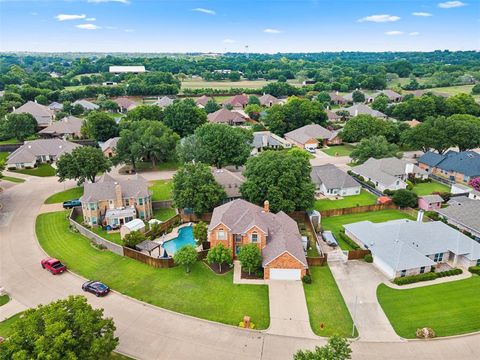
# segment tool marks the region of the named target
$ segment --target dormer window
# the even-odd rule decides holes
[[[217,234],[217,240],[226,240],[226,232],[221,228],[222,229],[218,229]]]
[[[251,239],[252,243],[257,243],[258,241],[258,233],[255,231],[254,231],[251,236]]]

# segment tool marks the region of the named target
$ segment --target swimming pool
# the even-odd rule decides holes
[[[173,256],[174,253],[179,249],[187,245],[191,245],[195,246],[196,244],[193,234],[193,226],[186,226],[179,229],[178,233],[178,237],[172,239],[163,243],[162,247],[166,250],[169,256]]]

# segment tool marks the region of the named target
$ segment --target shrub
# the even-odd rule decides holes
[[[431,219],[435,221],[438,221],[440,217],[439,214],[433,211],[426,211],[425,213],[425,217],[426,216]]]
[[[302,278],[302,282],[306,284],[311,284],[312,282],[311,276],[309,275],[304,275]]]
[[[414,186],[415,185],[411,182],[413,181],[407,180],[406,179],[407,186],[407,190],[412,190]]]
[[[468,268],[469,269],[467,270],[473,274],[475,274],[480,275],[480,266],[472,266]]]
[[[255,324],[252,322],[250,322],[249,327],[250,329],[254,329],[255,328]],[[239,327],[244,328],[245,326],[244,327],[244,323],[242,320],[239,324]]]
[[[427,281],[432,280],[443,277],[458,275],[462,273],[462,269],[456,268],[447,271],[439,272],[432,272],[415,275],[403,277],[396,278],[392,281],[398,285],[404,285],[423,281]]]
[[[395,192],[392,197],[393,202],[398,206],[403,207],[401,208],[410,207],[416,207],[417,205],[417,196],[414,192],[404,189],[402,189]]]
[[[366,254],[364,257],[365,262],[370,263],[374,262],[373,261],[373,256],[370,254]]]
[[[434,338],[436,335],[433,329],[425,327],[426,328],[420,328],[416,330],[416,337],[422,339]]]
[[[357,250],[361,248],[352,240],[347,236],[344,233],[340,232],[339,235],[340,238],[351,247],[355,250]]]

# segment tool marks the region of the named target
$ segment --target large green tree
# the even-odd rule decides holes
[[[153,105],[140,105],[127,112],[126,120],[129,121],[153,120],[157,121],[161,121],[163,118],[163,110],[159,106]]]
[[[207,262],[210,264],[218,264],[220,272],[222,271],[222,266],[224,263],[229,264],[231,264],[232,260],[232,255],[231,250],[225,247],[223,247],[225,246],[221,243],[210,249],[209,250],[207,256]]]
[[[14,137],[16,139],[21,142],[36,132],[37,122],[35,118],[31,114],[25,113],[13,113],[7,115],[0,123],[0,134],[2,138]]]
[[[352,118],[345,125],[341,133],[342,139],[347,142],[358,142],[369,137],[379,135],[384,135],[394,141],[398,136],[398,129],[394,123],[377,118],[370,115],[363,114]]]
[[[464,151],[474,149],[480,146],[480,119],[472,115],[466,115],[459,114],[450,116],[447,120],[446,132],[453,144],[458,147],[460,151]]]
[[[295,97],[291,97],[285,105],[276,104],[267,110],[264,121],[271,131],[278,135],[282,136],[286,133],[306,125],[314,123],[321,125],[325,125],[327,120],[327,116],[321,104],[317,101],[313,101],[306,99],[302,99]]]
[[[25,311],[13,327],[13,332],[0,347],[0,359],[49,359],[53,360],[74,359],[90,360],[107,359],[118,344],[119,340],[114,334],[115,326],[112,318],[104,318],[102,309],[93,309],[84,296],[72,296],[63,300],[58,300],[47,305],[40,305],[36,308]]]
[[[311,168],[308,157],[293,151],[265,151],[247,161],[245,173],[246,181],[242,184],[240,188],[243,198],[259,205],[263,204],[265,200],[269,201],[272,211],[281,211],[290,212],[296,210],[303,210],[311,208],[313,204],[315,188],[310,179]]]
[[[241,264],[242,268],[247,269],[248,273],[251,274],[251,271],[257,269],[261,266],[262,262],[262,257],[261,252],[257,244],[252,243],[242,246],[238,254],[238,258]]]
[[[87,133],[96,140],[102,142],[114,137],[118,136],[119,131],[119,127],[115,120],[108,114],[103,112],[96,111],[92,111],[87,115],[85,123],[85,128]]]
[[[244,164],[247,160],[251,151],[251,143],[253,139],[253,134],[248,130],[242,128],[221,124],[209,123],[198,128],[195,132],[196,146],[196,157],[199,161],[221,168],[227,165],[234,165],[239,166]]]
[[[82,146],[73,149],[71,153],[63,154],[58,160],[56,164],[57,166],[57,176],[59,177],[59,181],[62,182],[68,179],[72,179],[76,180],[78,184],[82,184],[86,181],[95,182],[96,175],[100,173],[107,172],[111,169],[111,163],[103,154],[101,149],[88,146]]]
[[[428,119],[423,123],[418,125],[417,126],[406,131],[401,135],[404,143],[414,148],[426,151],[434,149],[441,154],[445,152],[450,147],[454,145],[452,138],[450,138],[448,130],[452,129],[450,120],[442,116],[436,118],[432,117]]]
[[[195,103],[192,99],[184,99],[186,100],[176,101],[171,105],[165,108],[164,113],[164,118],[163,120],[165,124],[182,137],[192,134],[198,127],[207,122],[207,116],[205,111],[197,107]]]
[[[373,136],[369,138],[363,139],[350,155],[356,164],[362,164],[370,158],[381,159],[381,158],[394,157],[398,155],[399,149],[397,145],[389,143],[384,136],[381,135],[377,136]]]
[[[197,252],[193,246],[191,245],[187,245],[175,251],[173,257],[175,264],[182,266],[184,266],[187,273],[191,272],[190,271],[191,266],[197,261]]]
[[[173,191],[172,189],[174,203],[177,208],[188,208],[193,210],[195,214],[200,215],[211,210],[222,202],[226,197],[225,191],[215,180],[208,165],[199,162],[195,163],[188,163],[178,170],[173,179]]]
[[[417,205],[417,200],[418,196],[412,191],[405,189],[396,190],[392,197],[393,202],[397,205],[401,207],[416,207]]]
[[[323,347],[316,346],[314,350],[299,350],[294,354],[293,360],[346,360],[351,359],[351,351],[349,343],[345,338],[342,338],[334,334],[328,341],[327,345],[321,346]]]

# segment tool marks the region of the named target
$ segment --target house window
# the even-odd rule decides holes
[[[425,271],[425,267],[421,267],[420,270],[420,274],[423,274]]]
[[[143,211],[140,211],[140,218],[143,219],[144,219],[145,215]]]
[[[441,262],[443,259],[443,253],[438,253],[434,255],[434,262]]]
[[[405,277],[406,275],[406,270],[402,270],[400,274],[401,277]]]
[[[95,210],[95,203],[90,203],[90,210]]]
[[[258,234],[257,232],[253,232],[251,236],[251,239],[252,243],[257,243],[258,241]]]
[[[129,199],[125,199],[125,206],[129,206],[129,203],[130,205]]]
[[[143,205],[143,198],[139,198],[138,201],[139,205]]]
[[[93,225],[96,225],[97,223],[97,218],[96,217],[92,217],[91,220]]]
[[[242,235],[240,234],[235,234],[234,237],[235,242],[237,243],[241,243],[242,241]]]
[[[226,240],[226,233],[223,229],[219,229],[217,232],[217,240]]]

